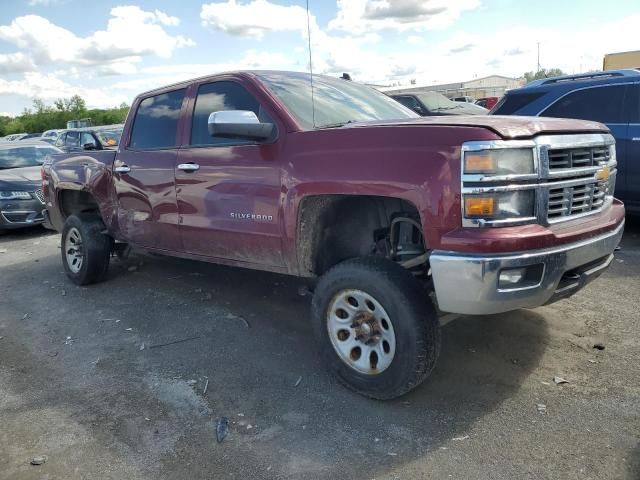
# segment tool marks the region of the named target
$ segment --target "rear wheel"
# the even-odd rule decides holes
[[[66,221],[62,232],[61,245],[62,261],[67,276],[78,285],[85,285],[98,282],[104,278],[108,270],[110,254],[112,246],[112,239],[102,231],[106,228],[99,216],[91,214],[79,214],[69,216]]]
[[[345,261],[332,269],[321,278],[314,293],[313,310],[314,329],[326,364],[341,383],[361,394],[376,399],[391,399],[402,395],[419,385],[432,371],[439,353],[440,343],[440,333],[437,315],[427,293],[409,271],[391,261],[374,257],[368,257]]]

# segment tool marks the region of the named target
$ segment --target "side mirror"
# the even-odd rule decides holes
[[[95,150],[97,149],[95,144],[90,142],[91,143],[85,143],[83,146],[83,150]]]
[[[260,123],[255,113],[251,111],[235,110],[222,111],[212,112],[208,119],[208,129],[211,136],[253,140],[266,140],[272,137],[274,132],[275,126],[271,123]]]

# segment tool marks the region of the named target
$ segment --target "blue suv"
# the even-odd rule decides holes
[[[583,119],[596,121],[606,124],[616,140],[618,171],[616,182],[616,197],[624,201],[628,212],[640,213],[640,70],[629,69],[543,79],[532,82],[521,88],[509,91],[491,111],[492,115],[520,115]]]

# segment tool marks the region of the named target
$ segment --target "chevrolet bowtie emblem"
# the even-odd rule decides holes
[[[610,175],[610,171],[608,166],[604,166],[604,167],[596,172],[596,179],[602,181],[606,181],[608,180]]]

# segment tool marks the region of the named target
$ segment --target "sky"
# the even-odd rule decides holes
[[[310,31],[313,72],[337,76],[348,71],[354,80],[384,85],[431,84],[463,81],[495,74],[516,77],[537,68],[538,42],[540,47],[540,65],[544,68],[560,68],[569,73],[600,69],[604,53],[640,49],[640,0],[613,0],[605,3],[593,0],[539,0],[532,2],[505,0],[309,0],[309,17],[304,0],[90,0],[0,0],[0,114],[18,114],[36,98],[52,103],[55,99],[80,94],[90,107],[110,107],[131,101],[138,93],[181,80],[235,69],[270,69],[304,71],[309,69],[308,31]]]

